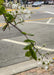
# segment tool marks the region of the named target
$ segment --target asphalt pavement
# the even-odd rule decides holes
[[[25,21],[24,25],[19,25],[18,27],[24,31],[28,33],[32,33],[35,35],[32,37],[28,37],[35,40],[37,44],[37,46],[43,47],[42,46],[44,43],[46,45],[47,52],[48,50],[49,49],[54,50],[54,5],[50,6],[51,5],[47,6],[46,5],[44,6],[39,7],[39,9],[34,9],[33,11],[31,6],[30,9],[33,13],[31,16],[31,18],[26,20]],[[25,44],[23,42],[25,38],[21,33],[11,26],[11,28],[9,31],[7,28],[5,32],[2,31],[2,27],[1,23],[5,23],[3,16],[0,16],[0,68],[3,67],[18,63],[29,60],[29,58],[25,57],[25,50],[24,52],[23,48]],[[42,51],[40,52],[45,53],[46,51]],[[54,52],[50,52],[53,54]]]

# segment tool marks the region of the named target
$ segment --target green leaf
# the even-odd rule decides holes
[[[7,25],[3,26],[2,30],[3,28],[3,31],[5,31],[8,25],[6,24]]]
[[[26,32],[22,32],[22,34],[26,35],[27,33]]]
[[[28,50],[32,45],[30,43],[28,46],[27,44],[24,48],[24,50]]]
[[[26,33],[27,32],[22,32],[22,34],[30,36],[34,36],[34,34]],[[24,23],[24,20],[23,21]]]
[[[0,0],[0,4],[3,4],[4,2],[4,0]]]
[[[26,34],[30,36],[34,36],[34,34],[32,34],[28,33],[30,34]]]
[[[37,60],[37,56],[35,51],[30,47],[29,49],[32,57],[33,57],[33,59]]]
[[[13,22],[14,20],[14,18],[11,14],[7,13],[5,15],[8,21],[9,22]]]
[[[28,40],[24,40],[24,42],[31,42],[35,43],[35,41],[34,40],[26,39]]]
[[[6,12],[5,7],[1,5],[0,6],[0,15],[7,13]]]
[[[30,57],[31,55],[30,51],[27,51],[25,54],[25,56]]]
[[[33,47],[31,43],[30,45],[25,46],[24,49],[25,50],[29,49],[29,53],[30,53],[33,59],[37,60],[37,57],[36,52],[31,48]]]

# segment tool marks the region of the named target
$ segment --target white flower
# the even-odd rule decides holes
[[[18,11],[18,14],[21,14],[23,12],[20,8]]]
[[[27,13],[29,11],[26,9],[22,12]]]
[[[31,14],[25,14],[25,18],[30,18],[31,16]]]
[[[48,64],[50,62],[49,58],[48,60]]]
[[[6,7],[10,6],[9,5],[9,3],[6,3]]]
[[[21,17],[18,19],[21,21],[23,21],[23,18]]]
[[[46,65],[51,61],[49,59],[47,60],[48,59],[43,59],[43,62],[44,60]]]
[[[30,14],[32,12],[28,10],[27,13]]]
[[[16,12],[14,11],[8,12],[12,15],[16,15]]]
[[[47,64],[45,67],[45,70],[49,69],[48,68]]]
[[[21,6],[18,6],[18,9],[21,9]]]
[[[45,64],[47,65],[48,63],[46,60]]]
[[[18,4],[13,4],[12,7],[12,9],[16,9],[18,6]]]
[[[42,65],[42,64],[41,60],[39,63],[38,61],[38,65]]]

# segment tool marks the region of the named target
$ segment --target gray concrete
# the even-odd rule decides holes
[[[41,66],[37,64],[39,63],[33,60],[29,60],[31,61],[28,61],[20,63],[6,67],[0,69],[0,74],[3,75],[13,75],[27,70],[38,67],[39,66]]]
[[[2,67],[10,65],[21,62],[28,60],[30,59],[26,57],[25,56],[25,50],[24,52],[22,48],[25,46],[15,44],[13,43],[9,43],[1,40],[4,39],[9,39],[17,41],[24,41],[25,37],[18,31],[14,28],[11,27],[10,32],[8,29],[4,32],[2,31],[2,27],[0,27],[0,67]],[[46,20],[40,20],[36,21],[38,20],[32,22],[42,22],[40,23],[44,22],[45,24],[35,23],[24,23],[24,25],[19,25],[19,26],[22,30],[27,32],[30,33],[34,33],[35,36],[34,37],[30,37],[30,38],[35,40],[37,43],[37,45],[42,46],[44,44],[46,44],[46,47],[49,48],[53,48],[54,50],[54,25],[50,24],[50,25],[45,23],[48,21],[48,20],[49,19],[44,19]],[[46,7],[43,6],[41,7],[39,8],[41,9],[31,10],[35,13],[31,15],[31,19],[38,19],[43,18],[54,17],[54,15],[53,14],[45,13],[45,11],[54,12],[54,10],[53,5],[51,9],[51,6],[49,10],[49,6],[44,6]],[[0,23],[1,23],[5,22],[2,16],[0,16]],[[53,22],[54,19],[53,19],[49,22],[54,24],[54,20]]]
[[[40,67],[41,65],[42,64],[37,64],[40,62],[33,60],[29,60],[31,61],[27,61],[19,63],[12,65],[6,67],[0,68],[0,74],[3,75],[14,75],[24,71],[26,71],[33,68]],[[54,55],[52,54],[47,58],[51,59]]]

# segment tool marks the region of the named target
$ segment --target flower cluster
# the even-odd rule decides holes
[[[15,9],[12,11],[7,12],[15,17],[15,21],[13,21],[17,24],[19,23],[23,23],[26,18],[30,18],[31,14],[31,11],[27,9],[24,8],[26,7],[19,5],[21,4],[12,4],[12,9]],[[17,20],[18,18],[17,23],[16,22],[16,18]]]
[[[46,69],[44,70],[48,70],[49,69],[49,65],[51,65],[51,62],[54,60],[44,57],[40,57],[42,56],[38,57],[38,64],[40,67]],[[46,55],[46,54],[45,53],[45,55]]]

